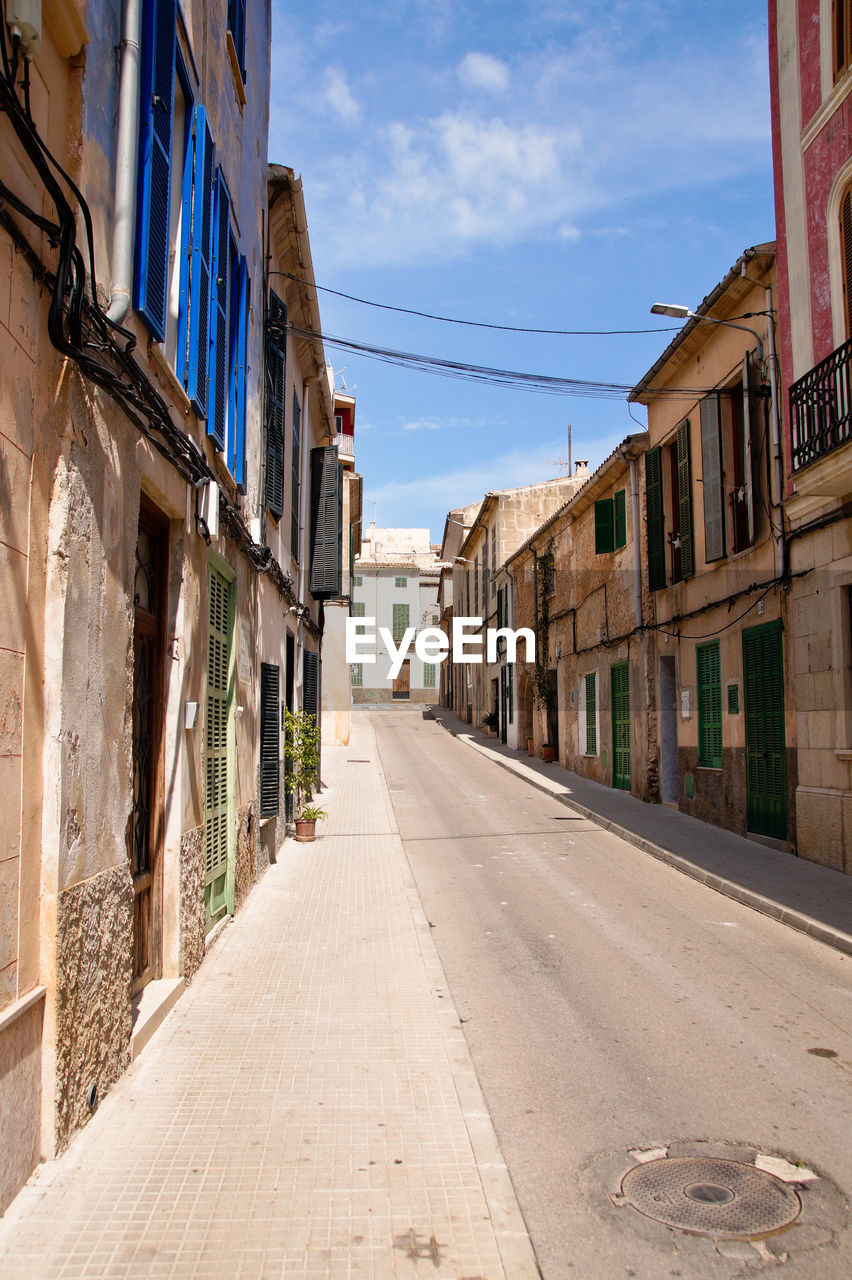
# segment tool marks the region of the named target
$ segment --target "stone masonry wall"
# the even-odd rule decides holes
[[[180,974],[189,981],[200,966],[205,954],[204,885],[204,827],[200,826],[183,833],[181,838],[180,861]]]

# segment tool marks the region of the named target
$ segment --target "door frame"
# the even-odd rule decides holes
[[[630,735],[631,728],[630,705],[630,665],[629,660],[611,665],[610,672],[611,730],[612,734],[611,750],[612,754],[612,782],[613,788],[630,792],[632,783],[632,767]],[[627,722],[627,748],[628,770],[627,774],[619,774],[617,767],[618,754],[616,732],[616,701],[613,695],[614,675],[616,671],[627,671],[627,703],[628,707]]]
[[[743,701],[745,744],[746,782],[746,827],[749,832],[774,839],[788,841],[787,767],[786,750],[786,702],[784,694],[784,673],[783,628],[782,622],[780,618],[757,626],[743,629],[742,635],[743,655]],[[780,701],[776,709],[781,731],[781,743],[780,750],[782,787],[779,799],[780,807],[773,830],[763,830],[760,825],[762,820],[764,826],[774,825],[762,819],[753,822],[755,811],[752,802],[752,788],[754,764],[752,758],[755,753],[750,746],[750,738],[754,730],[754,721],[750,725],[748,666],[746,659],[747,638],[762,635],[768,637],[773,634],[777,639],[777,654],[780,667]],[[760,689],[765,687],[761,682]]]
[[[209,645],[209,606],[210,574],[216,570],[228,583],[228,643],[229,647],[226,704],[226,869],[224,899],[224,915],[233,914],[235,893],[236,837],[235,754],[236,747],[235,720],[236,649],[235,638],[236,603],[236,573],[229,563],[211,547],[208,551],[208,591],[205,639]],[[205,932],[209,932],[222,916],[221,906],[213,917],[207,915],[206,870],[205,871]],[[205,658],[205,710],[204,777],[206,774],[206,742],[209,693],[208,694]],[[204,810],[206,823],[207,797],[204,793]]]

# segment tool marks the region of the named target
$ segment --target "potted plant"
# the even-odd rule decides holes
[[[303,805],[299,816],[295,821],[296,832],[295,839],[299,842],[311,842],[315,840],[315,829],[317,820],[324,820],[327,816],[326,812],[317,806]]]
[[[285,759],[286,763],[285,782],[287,793],[293,795],[296,830],[296,839],[304,842],[315,840],[315,821],[326,818],[325,812],[310,805],[318,775],[320,736],[315,717],[301,710],[294,713],[285,709]]]
[[[481,725],[489,735],[493,732],[496,733],[499,728],[499,717],[496,709],[492,709],[485,714],[482,718]]]

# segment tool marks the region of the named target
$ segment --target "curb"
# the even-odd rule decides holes
[[[575,811],[593,823],[720,894],[735,900],[844,954],[852,956],[852,936],[826,925],[803,912],[785,907],[773,900],[714,873],[706,871],[683,857],[598,814],[560,791],[552,789],[557,785],[523,772],[516,764],[477,742],[471,734],[454,732],[436,713],[435,720],[452,736],[534,788]]]

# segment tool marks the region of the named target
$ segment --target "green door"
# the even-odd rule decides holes
[[[629,663],[615,664],[611,669],[612,746],[613,770],[613,787],[629,791],[631,787]]]
[[[230,834],[231,778],[229,741],[231,660],[233,617],[230,582],[211,565],[210,570],[206,720],[205,733],[205,924],[207,929],[228,911]]]
[[[785,728],[781,622],[777,621],[743,631],[744,687],[747,787],[747,827],[751,832],[781,839],[787,838]]]
[[[508,683],[509,673],[506,667],[501,667],[500,672],[500,739],[503,744],[507,743],[508,703]]]

